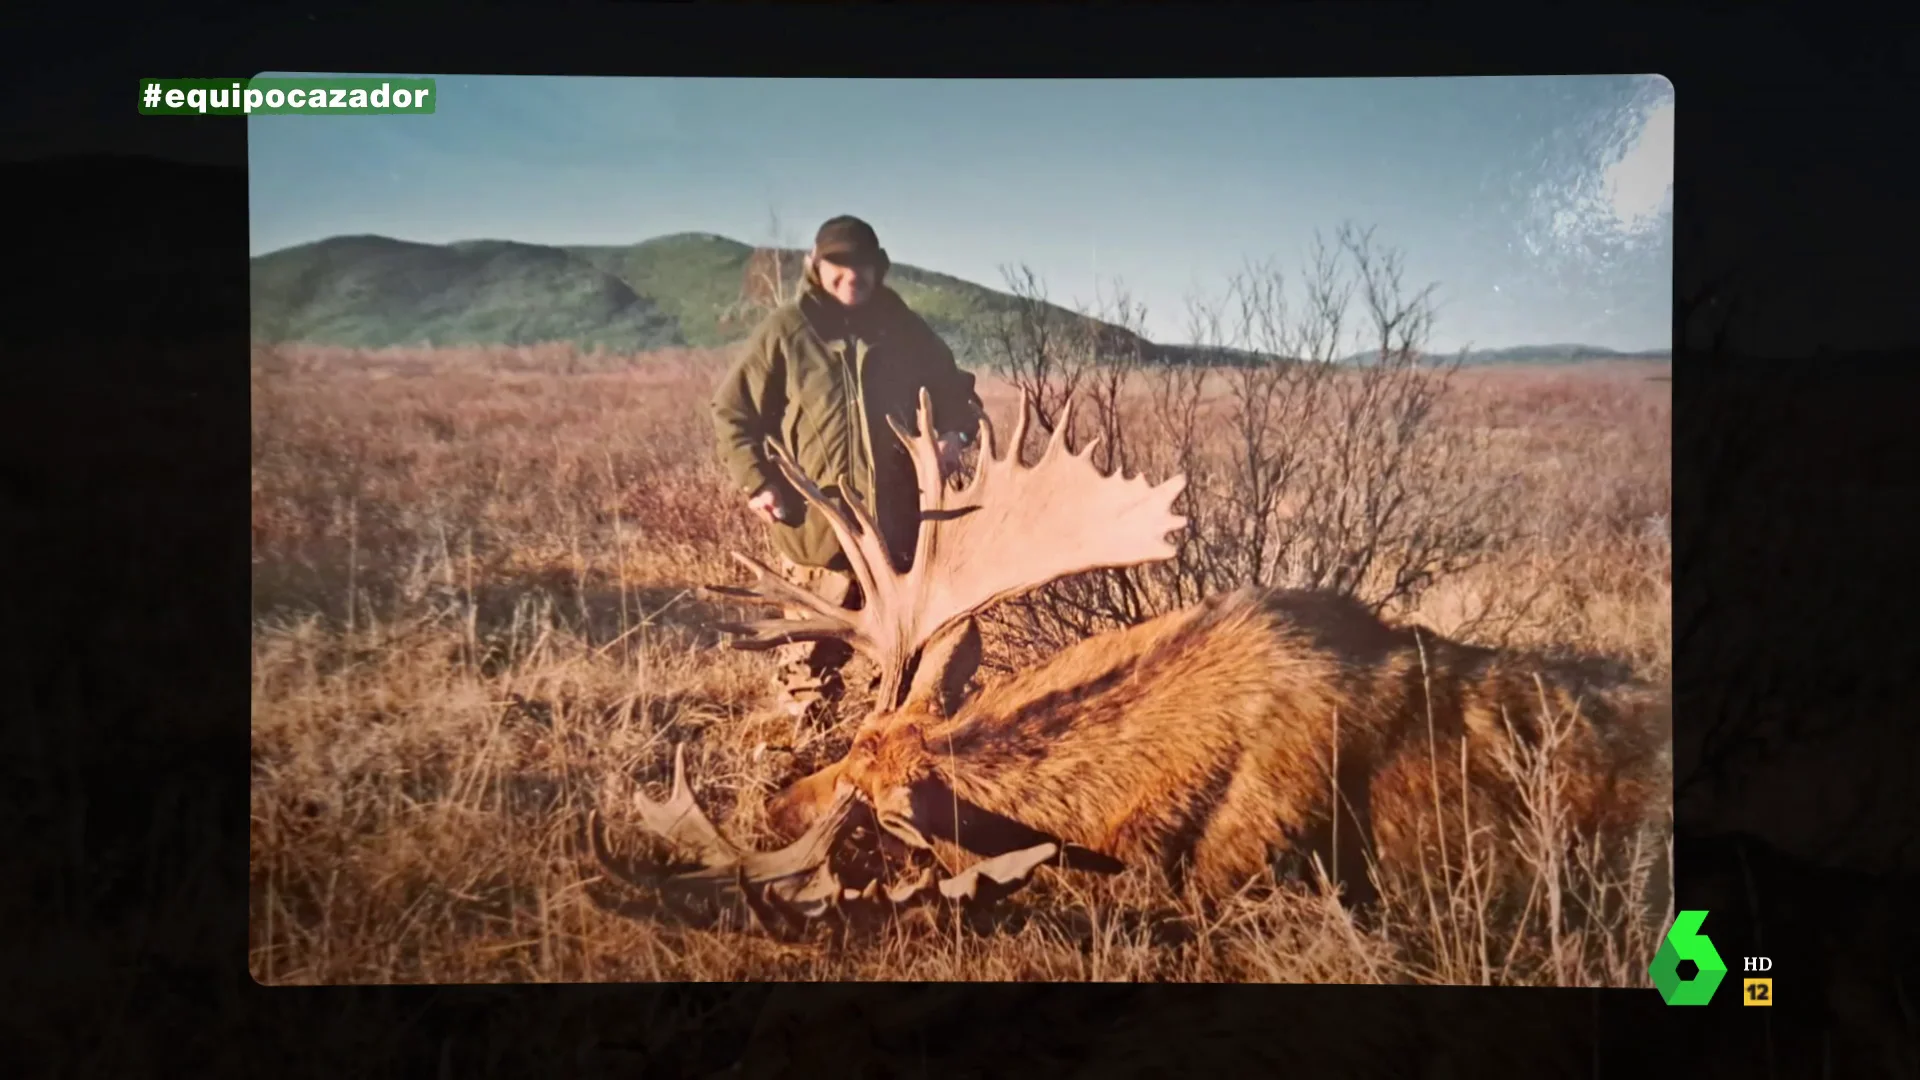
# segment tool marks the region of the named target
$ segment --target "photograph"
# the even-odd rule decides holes
[[[671,78],[262,71],[261,82],[404,84],[412,108],[246,115],[251,421],[251,741],[248,969],[260,985],[738,982],[1151,982],[1650,987],[1673,911],[1672,444],[1674,84],[1658,75],[1283,79],[869,79]]]

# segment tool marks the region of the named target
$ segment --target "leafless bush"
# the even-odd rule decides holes
[[[1484,431],[1443,421],[1439,411],[1459,362],[1438,361],[1424,350],[1435,321],[1432,286],[1409,289],[1399,253],[1376,244],[1370,231],[1343,225],[1330,246],[1316,238],[1294,298],[1283,273],[1269,264],[1253,264],[1229,278],[1222,298],[1190,303],[1191,348],[1164,349],[1150,358],[1137,331],[1146,314],[1122,293],[1078,320],[1049,305],[1030,271],[1008,280],[1017,302],[998,339],[999,365],[1016,385],[1033,394],[1050,429],[1069,394],[1081,402],[1074,415],[1076,441],[1099,437],[1101,465],[1190,478],[1180,509],[1191,520],[1176,559],[1160,567],[1092,575],[1060,584],[1006,610],[1004,633],[1042,648],[1193,603],[1203,596],[1244,585],[1323,589],[1356,597],[1378,611],[1394,605],[1410,608],[1433,583],[1481,564],[1500,547],[1513,526],[1502,505],[1503,478],[1484,471]]]
[[[1040,426],[1051,432],[1068,400],[1075,396],[1093,361],[1085,349],[1092,337],[1081,328],[1091,320],[1051,303],[1044,283],[1029,267],[1022,265],[1002,270],[1011,303],[993,314],[988,337],[988,361],[993,371],[1032,397]]]

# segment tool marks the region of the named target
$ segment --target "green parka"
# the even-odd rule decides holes
[[[765,442],[773,439],[829,498],[843,499],[842,484],[880,517],[878,523],[897,559],[909,557],[918,523],[918,488],[911,461],[885,421],[890,416],[909,432],[915,431],[919,391],[924,385],[932,401],[935,433],[975,434],[981,410],[973,376],[958,366],[948,345],[884,283],[859,308],[847,309],[810,282],[800,297],[771,313],[751,335],[742,354],[717,386],[711,406],[723,464],[744,499],[766,486],[777,492],[784,520],[771,526],[777,550],[799,565],[846,571],[849,567],[825,518],[811,511],[765,453]]]

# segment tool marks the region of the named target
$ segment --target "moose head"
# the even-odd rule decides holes
[[[982,658],[976,615],[992,606],[1073,574],[1171,559],[1178,550],[1168,537],[1188,524],[1170,508],[1185,488],[1184,475],[1157,484],[1119,472],[1103,475],[1090,459],[1093,441],[1074,452],[1066,443],[1074,406],[1069,401],[1037,462],[1020,462],[1033,408],[1025,395],[1009,448],[1002,452],[989,419],[980,419],[980,461],[970,480],[957,490],[942,481],[928,395],[922,391],[913,434],[889,416],[888,424],[908,452],[920,485],[920,525],[910,566],[896,566],[868,508],[827,498],[776,445],[768,450],[785,478],[832,527],[865,600],[858,610],[845,609],[791,583],[756,558],[732,555],[757,578],[753,587],[709,586],[712,596],[797,610],[803,614],[725,625],[736,649],[763,650],[798,641],[841,640],[879,667],[876,703],[843,759],[791,785],[768,805],[771,821],[793,842],[774,852],[745,851],[727,840],[700,811],[686,783],[683,755],[676,751],[673,793],[665,804],[634,796],[641,823],[649,832],[699,856],[698,868],[655,880],[699,887],[740,887],[757,915],[790,924],[856,901],[902,904],[925,897],[978,901],[1017,888],[1036,867],[1066,857],[1076,865],[1114,871],[1118,863],[1016,822],[962,806],[938,776],[925,727],[965,706],[960,697]],[[877,847],[881,833],[917,851],[931,852],[931,836],[988,858],[961,872],[943,876],[930,870],[898,883],[848,880],[834,854],[856,836]]]

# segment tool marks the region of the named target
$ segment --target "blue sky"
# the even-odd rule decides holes
[[[1659,76],[1308,80],[832,80],[438,77],[438,112],[429,116],[249,118],[251,249],[257,254],[334,235],[374,233],[427,243],[486,238],[542,243],[624,243],[690,230],[764,243],[777,214],[787,243],[802,247],[825,217],[850,212],[873,222],[894,259],[1000,288],[1003,265],[1030,265],[1057,303],[1093,302],[1117,279],[1146,310],[1150,338],[1186,341],[1188,297],[1214,294],[1249,260],[1272,260],[1289,272],[1301,268],[1313,235],[1352,220],[1403,252],[1407,282],[1437,282],[1441,311],[1430,345],[1442,349],[1575,341],[1623,349],[1666,348],[1671,338],[1673,88]]]

